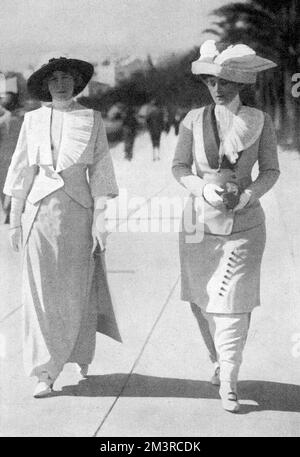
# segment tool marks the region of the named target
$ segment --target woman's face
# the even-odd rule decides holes
[[[208,76],[205,80],[207,86],[215,104],[220,105],[226,105],[230,103],[237,95],[242,88],[242,84],[229,81],[213,76]]]
[[[54,71],[49,77],[47,81],[49,90],[53,100],[63,101],[72,98],[74,90],[74,80],[72,76],[68,73],[61,71]]]

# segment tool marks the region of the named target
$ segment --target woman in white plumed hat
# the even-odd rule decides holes
[[[104,268],[95,259],[94,253],[104,248],[105,240],[104,212],[107,198],[116,197],[118,189],[101,114],[79,104],[74,97],[82,91],[93,75],[93,65],[82,60],[60,57],[51,59],[32,74],[27,83],[30,94],[42,102],[50,102],[40,108],[26,113],[17,144],[8,172],[3,192],[12,197],[10,220],[10,239],[13,249],[17,251],[23,247],[23,269],[22,302],[24,309],[24,360],[25,370],[28,375],[37,377],[38,382],[33,396],[40,397],[50,394],[53,384],[66,363],[72,362],[77,364],[82,376],[86,376],[94,355],[98,315],[109,316],[104,310],[111,310],[111,301]],[[116,328],[113,334],[119,338]]]
[[[213,101],[211,105],[191,110],[183,120],[172,168],[174,176],[191,194],[184,211],[180,236],[181,282],[181,296],[184,301],[188,301],[197,320],[211,360],[214,365],[213,384],[220,385],[220,394],[224,409],[235,413],[240,409],[237,387],[238,375],[253,309],[260,305],[260,276],[261,262],[265,246],[265,218],[259,199],[272,188],[279,176],[279,171],[275,131],[269,115],[257,109],[243,105],[240,98],[240,91],[246,85],[255,83],[257,73],[276,66],[272,61],[257,56],[254,50],[243,44],[231,45],[220,53],[214,40],[208,40],[200,47],[200,58],[192,64],[192,72],[206,82]],[[252,168],[258,160],[259,176],[253,181],[251,177]]]

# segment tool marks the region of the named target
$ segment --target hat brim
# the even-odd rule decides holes
[[[27,82],[28,93],[34,98],[41,100],[39,101],[47,102],[53,100],[47,86],[44,83],[45,78],[55,71],[62,71],[67,72],[71,70],[77,72],[80,77],[78,81],[75,81],[73,96],[75,96],[82,92],[92,77],[94,70],[93,65],[88,62],[76,59],[55,59],[34,72],[29,78]]]
[[[192,62],[192,73],[196,75],[210,75],[233,82],[245,84],[255,84],[256,80],[257,73],[255,72],[238,70],[234,68],[227,66],[223,66],[218,64],[198,61]]]
[[[230,58],[230,59],[220,61],[221,54],[214,59],[201,58],[192,63],[192,73],[198,75],[212,75],[233,82],[245,84],[254,84],[258,73],[275,67],[278,65],[274,62],[256,55],[250,55]]]

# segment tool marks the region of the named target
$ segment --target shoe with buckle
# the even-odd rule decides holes
[[[220,368],[218,365],[215,369],[214,373],[210,380],[211,384],[218,386],[220,385]]]
[[[237,393],[233,392],[234,391],[226,392],[222,392],[220,389],[220,395],[222,403],[223,409],[230,412],[235,413],[239,411],[240,407],[240,405],[238,399]]]

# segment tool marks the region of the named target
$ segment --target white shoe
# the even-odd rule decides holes
[[[238,400],[237,393],[230,391],[232,392],[222,392],[220,389],[220,395],[222,403],[223,409],[230,412],[234,413],[238,412],[240,408],[240,404]]]
[[[220,368],[218,365],[215,369],[214,373],[210,380],[211,384],[218,386],[220,385]]]
[[[78,369],[79,373],[83,378],[87,377],[88,373],[89,365],[87,364],[78,364]]]
[[[53,384],[50,384],[44,381],[39,381],[34,391],[34,392],[33,396],[36,398],[40,398],[49,395],[52,391],[53,390],[52,388]]]

